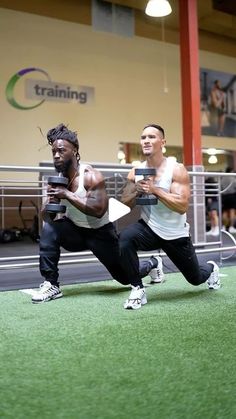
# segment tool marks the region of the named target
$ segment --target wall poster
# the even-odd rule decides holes
[[[203,135],[229,137],[236,137],[236,74],[232,74],[201,68],[200,73],[201,99],[201,130]]]

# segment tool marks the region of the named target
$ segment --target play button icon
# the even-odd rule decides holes
[[[127,214],[132,210],[128,207],[128,206],[113,198],[110,198],[109,200],[108,207],[109,221],[112,222],[113,222]]]

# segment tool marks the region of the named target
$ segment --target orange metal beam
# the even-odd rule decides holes
[[[181,72],[182,94],[182,109],[183,131],[184,164],[187,166],[202,165],[201,125],[200,122],[200,91],[199,68],[199,55],[198,32],[197,7],[197,0],[179,0],[180,44]]]

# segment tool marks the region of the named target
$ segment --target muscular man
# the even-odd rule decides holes
[[[102,174],[88,165],[80,164],[79,146],[77,134],[67,129],[65,125],[61,124],[47,133],[48,142],[51,146],[55,169],[70,181],[67,187],[60,186],[54,187],[48,186],[48,202],[52,202],[55,198],[61,200],[61,204],[66,205],[66,214],[63,218],[57,217],[43,208],[42,213],[44,223],[40,240],[40,272],[44,279],[39,291],[32,297],[32,303],[39,303],[59,298],[62,294],[59,284],[59,279],[58,265],[61,247],[69,251],[91,250],[94,254],[107,269],[113,277],[123,284],[129,284],[129,277],[122,271],[120,260],[120,252],[118,236],[113,224],[109,222],[107,209],[108,203],[104,180]]]
[[[190,195],[190,185],[188,172],[182,164],[177,163],[174,158],[165,158],[162,152],[162,148],[166,143],[163,127],[152,123],[144,128],[141,137],[141,145],[143,153],[146,158],[143,167],[156,168],[156,176],[148,179],[135,182],[135,172],[133,168],[128,176],[128,181],[122,196],[122,202],[132,208],[135,204],[136,197],[142,193],[155,195],[159,202],[155,205],[143,205],[141,209],[141,217],[139,221],[130,225],[121,232],[120,241],[123,263],[129,266],[132,290],[123,307],[127,309],[138,309],[147,302],[146,294],[139,271],[138,250],[145,251],[151,251],[161,248],[184,276],[188,282],[195,286],[207,281],[208,289],[216,289],[220,288],[219,269],[215,262],[210,261],[200,266],[189,234],[189,225],[186,220],[186,212],[188,208]]]

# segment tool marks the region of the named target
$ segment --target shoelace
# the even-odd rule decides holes
[[[43,288],[49,289],[47,288],[50,288],[51,285],[48,281],[47,283],[43,282],[44,283],[41,283],[39,287],[41,291]]]
[[[141,295],[140,290],[140,289],[138,290],[132,290],[132,291],[129,297],[129,301],[132,300],[141,300],[143,295],[143,291]]]
[[[52,285],[49,283],[42,283],[41,285],[40,283],[40,288],[39,293],[42,294],[49,294],[52,290]]]

